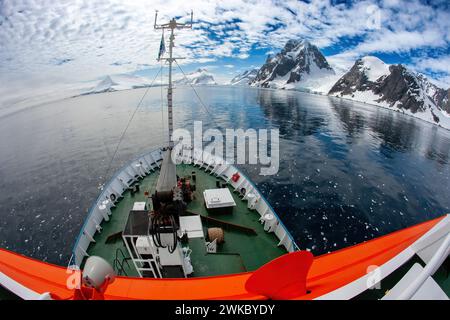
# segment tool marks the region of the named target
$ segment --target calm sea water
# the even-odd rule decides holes
[[[295,92],[222,87],[198,87],[198,93],[211,112],[206,112],[193,92],[188,87],[175,90],[175,127],[192,127],[193,119],[204,121],[204,127],[241,128],[278,128],[280,132],[280,169],[278,175],[265,177],[259,175],[256,168],[243,165],[243,170],[253,179],[303,249],[310,248],[316,255],[335,250],[427,220],[450,211],[450,132],[408,116],[371,106],[327,97]],[[21,111],[0,119],[0,246],[34,257],[59,264],[67,263],[74,242],[89,208],[99,193],[98,186],[126,161],[163,142],[166,128],[162,125],[160,88],[151,88],[125,136],[110,172],[106,170],[122,131],[145,89],[117,92],[73,98]]]

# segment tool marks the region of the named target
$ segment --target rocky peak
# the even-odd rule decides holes
[[[428,121],[440,124],[444,121],[448,126],[446,117],[442,112],[448,110],[448,91],[439,88],[433,84],[424,76],[408,69],[402,64],[388,66],[379,59],[374,57],[365,57],[357,60],[351,69],[337,81],[335,85],[330,90],[329,94],[378,105],[409,113]]]
[[[385,101],[389,103],[396,103],[404,109],[409,110],[413,113],[420,112],[424,112],[426,108],[424,104],[426,100],[424,96],[425,91],[418,78],[414,74],[407,70],[405,66],[398,64],[400,65],[391,65],[389,68],[390,74],[377,85],[373,87],[372,91],[376,94],[381,96],[380,101]]]
[[[316,77],[326,75],[334,74],[333,70],[317,47],[305,40],[289,40],[278,54],[268,57],[265,64],[261,68],[251,84],[255,86],[270,87],[282,87],[287,84],[292,83],[299,82],[310,77]]]
[[[259,69],[255,68],[253,69],[247,70],[242,73],[235,76],[230,82],[231,85],[247,85],[255,78],[257,74]]]
[[[359,59],[358,59],[349,71],[341,77],[331,89],[329,94],[333,94],[338,92],[342,95],[349,95],[356,91],[363,91],[370,90],[374,85],[374,83],[382,77],[389,74],[389,66],[376,57],[364,57]]]

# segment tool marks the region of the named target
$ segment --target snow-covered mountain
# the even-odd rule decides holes
[[[237,75],[231,80],[229,84],[232,85],[238,85],[236,86],[245,85],[249,85],[255,78],[259,70],[258,68],[254,68],[254,69],[247,70],[242,73]]]
[[[264,64],[260,69],[255,78],[251,83],[252,86],[271,88],[293,89],[320,92],[327,92],[332,85],[337,79],[334,71],[318,48],[306,40],[289,40],[281,52],[273,56],[269,56]],[[328,85],[323,88],[324,84]]]
[[[434,103],[447,113],[450,114],[450,89],[446,90],[438,87],[429,81],[428,80],[425,76],[421,74],[417,74],[417,76],[419,80],[422,84],[425,89],[426,94],[432,99]]]
[[[441,108],[443,110],[450,114],[450,88],[446,90],[439,88],[439,89],[435,96],[434,95],[434,99],[436,102]]]
[[[139,88],[145,87],[149,85],[148,79],[143,78],[131,75],[127,75],[119,75],[107,76],[102,80],[94,87],[89,89],[83,93],[84,95],[89,94],[118,91],[123,90]]]
[[[179,85],[215,85],[217,84],[214,78],[214,76],[205,69],[201,68],[200,68],[195,71],[191,73],[186,74],[186,77],[184,77],[175,81],[174,80],[174,84]]]
[[[448,112],[448,91],[439,88],[433,84],[424,76],[409,70],[404,65],[388,65],[376,57],[367,56],[357,60],[351,69],[336,82],[329,92],[330,96],[331,95],[377,105],[405,113],[442,126],[446,128],[450,128],[450,116]]]
[[[380,77],[390,75],[389,66],[379,59],[371,56],[367,56],[356,61],[352,68],[339,79],[330,90],[329,94],[337,96],[350,96],[360,92],[364,92],[371,89],[371,88]]]
[[[264,65],[259,69],[248,70],[232,79],[229,85],[249,85],[257,87],[302,90],[355,100],[380,106],[411,115],[441,126],[450,129],[450,89],[445,90],[436,86],[424,76],[408,69],[402,65],[388,65],[378,58],[371,56],[367,56],[357,60],[350,70],[341,76],[337,74],[317,47],[305,40],[290,40],[280,52],[274,56],[268,57]],[[87,90],[83,94],[97,93],[139,88],[149,86],[149,80],[131,75],[115,75],[106,77],[95,86]],[[214,76],[205,69],[201,68],[173,82],[177,85],[217,85]]]

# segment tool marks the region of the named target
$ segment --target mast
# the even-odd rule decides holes
[[[167,96],[168,106],[168,124],[169,146],[170,150],[173,146],[172,136],[173,130],[173,97],[172,74],[172,66],[173,62],[177,59],[184,59],[182,58],[174,58],[173,56],[174,38],[175,40],[174,31],[176,29],[192,29],[193,13],[191,10],[191,19],[190,23],[178,23],[173,17],[168,23],[162,24],[157,25],[157,19],[158,11],[156,10],[155,17],[154,29],[162,29],[163,31],[166,29],[170,29],[169,46],[169,57],[160,59],[168,61],[169,65],[169,80]]]

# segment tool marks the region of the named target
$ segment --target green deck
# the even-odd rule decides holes
[[[189,239],[188,246],[192,249],[191,260],[194,270],[193,276],[197,277],[228,274],[254,270],[286,252],[284,248],[276,246],[279,241],[274,234],[265,232],[259,221],[260,216],[257,212],[248,210],[246,201],[242,201],[237,194],[232,192],[236,205],[232,214],[213,215],[214,218],[231,223],[241,225],[255,230],[257,235],[250,235],[240,231],[225,229],[225,242],[218,247],[218,252],[214,254],[206,254],[205,239],[201,238]],[[149,175],[139,182],[140,192],[132,196],[128,190],[123,194],[123,198],[112,211],[109,222],[104,221],[101,225],[103,229],[101,233],[96,233],[94,238],[96,242],[91,244],[88,249],[88,254],[103,257],[112,265],[116,255],[116,250],[120,249],[128,258],[129,255],[121,237],[111,243],[105,243],[108,236],[122,231],[126,224],[129,212],[133,206],[134,202],[147,200],[144,194],[145,190],[153,193],[158,176],[158,172]],[[194,171],[196,172],[196,190],[194,194],[195,199],[188,206],[188,212],[209,216],[203,202],[203,191],[207,189],[216,188],[216,177],[197,167],[182,164],[177,166],[177,175],[181,177],[189,175]],[[125,262],[124,267],[127,276],[139,276],[130,260],[128,268]],[[205,235],[208,227],[207,223],[203,221],[203,227]],[[210,227],[215,225],[210,223]]]

